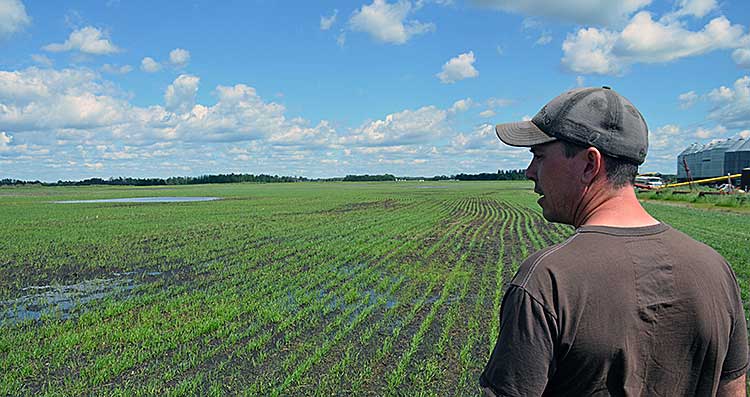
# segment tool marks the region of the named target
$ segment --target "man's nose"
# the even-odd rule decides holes
[[[526,178],[531,180],[535,180],[535,176],[533,170],[533,163],[534,162],[530,163],[528,167],[526,168],[525,173]]]

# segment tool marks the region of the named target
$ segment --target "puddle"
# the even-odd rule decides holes
[[[155,277],[163,273],[156,271],[144,272],[128,271],[130,272],[113,273],[114,278],[98,278],[68,285],[56,285],[30,286],[22,289],[25,295],[11,301],[0,301],[0,325],[13,324],[28,320],[38,321],[47,317],[62,319],[69,319],[79,310],[89,303],[106,297],[128,293],[138,285],[131,276],[138,274]]]
[[[222,198],[216,197],[138,197],[134,198],[99,199],[89,200],[76,200],[54,201],[54,203],[61,204],[90,203],[161,203],[184,202],[195,202],[219,200]]]

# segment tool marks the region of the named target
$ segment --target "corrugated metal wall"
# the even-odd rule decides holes
[[[715,177],[727,175],[727,173],[740,173],[742,168],[750,167],[750,139],[725,139],[727,140],[718,141],[703,145],[695,143],[684,150],[678,155],[677,162],[677,179],[688,179],[683,163],[683,158],[688,166],[693,179],[699,179]]]
[[[726,152],[725,157],[725,172],[733,174],[737,174],[742,172],[742,169],[750,167],[750,139],[746,139],[739,142]]]

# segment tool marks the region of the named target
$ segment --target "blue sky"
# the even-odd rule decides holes
[[[676,173],[676,154],[693,142],[705,143],[714,139],[750,137],[750,6],[739,0],[565,0],[389,0],[302,2],[255,1],[219,2],[100,1],[94,2],[0,1],[0,178],[53,181],[97,177],[160,177],[238,172],[325,177],[359,173],[425,176],[525,168],[531,156],[526,149],[504,147],[494,135],[493,124],[531,118],[550,98],[577,86],[611,86],[640,108],[650,128],[650,151],[642,170]]]

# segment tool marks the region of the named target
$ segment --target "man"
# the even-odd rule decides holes
[[[530,121],[497,125],[496,134],[507,145],[529,147],[534,156],[525,173],[533,182],[545,220],[573,225],[577,232],[566,241],[533,254],[525,260],[509,286],[502,303],[500,335],[479,382],[486,395],[509,396],[561,395],[670,396],[718,395],[744,396],[748,356],[746,323],[738,284],[728,263],[711,248],[652,218],[640,205],[632,187],[635,176],[647,153],[647,126],[640,112],[627,100],[608,87],[576,89],[554,98]]]

